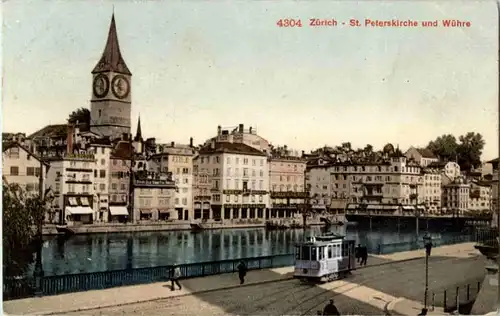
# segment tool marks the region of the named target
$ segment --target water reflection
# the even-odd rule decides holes
[[[43,264],[46,275],[52,275],[124,269],[128,267],[134,268],[218,260],[292,253],[295,242],[302,240],[304,230],[268,231],[261,229],[236,229],[234,230],[204,231],[199,233],[192,233],[188,231],[143,233],[80,235],[74,236],[66,240],[60,237],[47,238],[47,244],[43,251]],[[377,249],[378,244],[384,244],[402,242],[412,242],[415,238],[415,232],[411,230],[395,232],[385,229],[371,231],[356,227],[332,227],[330,231],[342,234],[346,234],[349,239],[355,239],[357,243],[366,244],[369,249],[373,250]],[[454,234],[450,233],[430,232],[434,238],[450,238]],[[321,233],[321,227],[306,230],[307,236]]]

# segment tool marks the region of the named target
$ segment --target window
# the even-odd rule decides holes
[[[106,170],[100,170],[100,178],[105,178],[106,176]]]
[[[94,177],[97,178],[98,177],[97,170],[94,170]]]
[[[38,167],[36,168],[35,169],[35,176],[39,177],[38,176],[40,175],[40,170],[42,170]]]
[[[27,172],[27,176],[34,176],[35,170],[35,168],[33,167],[27,167],[26,172]]]
[[[14,175],[15,176],[19,175],[19,167],[15,166],[11,166],[10,169],[10,175]]]
[[[112,190],[117,190],[117,185],[118,187],[117,183],[112,183]]]
[[[100,108],[98,111],[98,116],[101,117],[102,111]]]
[[[334,246],[331,245],[327,246],[327,258],[333,258],[333,247]]]
[[[103,183],[102,182],[99,186],[100,191],[105,191],[105,189],[106,185]]]
[[[121,183],[120,188],[122,191],[126,190],[125,184],[123,183]]]
[[[236,158],[236,164],[239,164],[239,158]]]
[[[220,157],[218,156],[215,157],[216,163],[219,163],[220,161]]]
[[[175,198],[175,204],[178,205],[179,203],[179,198]]]
[[[260,180],[259,183],[259,190],[263,190],[263,180]]]
[[[118,201],[117,200],[117,195],[113,194],[111,197],[111,201],[114,202]]]
[[[252,161],[252,165],[255,166],[256,166],[256,159],[253,159]]]
[[[260,166],[263,166],[264,162],[265,161],[261,159],[260,162]]]
[[[226,195],[226,202],[229,203],[230,201],[230,195]]]
[[[248,176],[248,168],[244,168],[243,171],[243,176],[246,177]]]
[[[116,166],[118,162],[117,161],[116,159],[113,159],[113,163],[111,163],[115,166]]]
[[[263,202],[263,196],[261,195],[259,195],[259,202]]]
[[[228,177],[231,176],[231,168],[227,168],[227,175]]]
[[[105,165],[105,161],[106,163],[105,159],[101,159],[101,165]]]
[[[263,173],[264,174],[262,169],[261,171],[260,169],[260,177],[263,177]]]
[[[243,159],[243,164],[246,165],[248,164],[248,159],[246,158]]]
[[[182,204],[185,205],[187,205],[187,198],[183,198],[182,200]]]

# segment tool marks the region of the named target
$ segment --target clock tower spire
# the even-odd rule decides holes
[[[125,62],[120,50],[114,13],[113,13],[108,33],[108,37],[106,43],[103,53],[99,61],[92,71],[93,81],[91,105],[91,131],[106,137],[113,139],[121,137],[123,133],[130,134],[131,104],[131,80],[132,74]]]

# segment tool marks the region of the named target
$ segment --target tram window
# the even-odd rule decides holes
[[[340,257],[340,246],[341,245],[337,244],[335,246],[335,257],[338,257],[336,258]]]
[[[302,260],[310,260],[310,248],[307,246],[303,246],[301,250],[302,250],[301,253]]]
[[[319,252],[319,256],[318,259],[321,260],[323,260],[324,259],[325,247],[320,247],[318,248]]]
[[[297,246],[295,248],[295,258],[298,260],[300,260],[300,248],[301,247]]]
[[[328,247],[328,258],[333,258],[333,247],[334,246],[330,245]]]
[[[347,249],[347,245],[343,243],[342,246],[342,257],[347,257],[348,252]]]
[[[313,261],[317,260],[317,247],[311,247],[311,261]]]

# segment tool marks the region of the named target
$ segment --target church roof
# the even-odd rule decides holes
[[[105,48],[101,58],[97,64],[92,72],[93,74],[102,72],[106,72],[111,71],[127,75],[132,75],[125,62],[121,54],[118,39],[115,21],[114,14],[112,16],[111,23],[109,29],[108,36]]]
[[[142,139],[142,133],[140,117],[139,115],[138,122],[136,136],[135,135],[134,141],[141,141]]]

